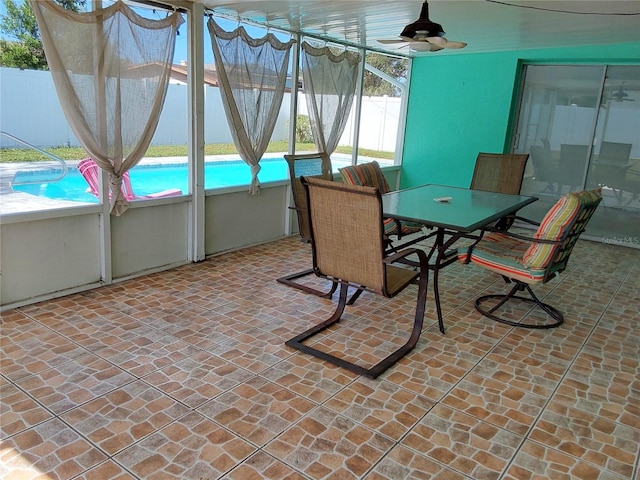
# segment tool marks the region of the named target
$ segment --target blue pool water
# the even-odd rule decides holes
[[[17,173],[14,179],[13,190],[20,191],[53,199],[95,203],[99,201],[92,195],[86,192],[88,185],[75,167],[70,167],[62,180],[55,182],[49,182],[44,179],[42,183],[20,185],[20,183],[33,180],[38,172]],[[187,167],[185,163],[171,164],[139,165],[130,170],[130,175],[132,186],[136,195],[142,196],[169,189],[180,189],[184,193],[188,193],[187,172]],[[205,162],[205,189],[211,189],[235,186],[249,185],[251,180],[250,168],[243,160]],[[258,176],[261,183],[288,179],[287,165],[283,158],[266,158],[260,161],[261,170]]]

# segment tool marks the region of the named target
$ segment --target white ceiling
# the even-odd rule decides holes
[[[468,46],[460,51],[447,49],[432,53],[412,53],[404,44],[382,45],[376,40],[397,38],[404,26],[418,19],[423,0],[198,0],[215,14],[292,32],[297,32],[359,46],[366,46],[370,49],[414,56],[459,54],[540,48],[545,47],[640,42],[640,0],[506,0],[502,1],[484,0],[429,0],[429,19],[442,25],[448,39],[467,42]]]

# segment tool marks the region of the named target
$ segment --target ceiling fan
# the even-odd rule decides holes
[[[428,2],[425,0],[422,7],[419,19],[405,27],[401,33],[399,39],[386,39],[378,40],[378,42],[384,44],[403,43],[408,44],[411,50],[422,52],[434,52],[447,48],[458,49],[463,48],[468,45],[464,42],[454,41],[449,41],[444,37],[445,33],[441,25],[433,22],[429,19]]]
[[[630,96],[627,92],[623,91],[623,87],[624,83],[623,81],[618,90],[612,93],[611,96],[612,99],[617,102],[630,101],[635,101],[635,100],[631,98],[626,98]]]

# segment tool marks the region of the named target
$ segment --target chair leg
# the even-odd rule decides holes
[[[415,347],[421,334],[426,304],[427,288],[427,279],[425,274],[424,278],[420,277],[417,305],[412,332],[407,342],[395,351],[372,367],[366,368],[333,355],[304,344],[303,342],[318,333],[328,328],[339,321],[347,303],[347,292],[349,286],[347,282],[341,282],[338,305],[330,318],[285,342],[287,346],[321,359],[360,375],[375,379],[386,370]]]
[[[563,323],[564,319],[562,313],[554,307],[543,302],[537,297],[529,285],[525,283],[516,281],[513,287],[507,294],[487,295],[479,297],[475,301],[475,307],[478,312],[487,317],[495,321],[512,326],[534,329],[547,329],[557,327]],[[553,320],[551,323],[537,324],[528,324],[515,322],[498,316],[493,314],[510,300],[516,300],[527,303],[530,303],[542,309]],[[490,308],[485,308],[482,303],[493,299],[499,300],[497,304]],[[530,297],[519,296],[515,293],[526,289]]]
[[[353,305],[355,302],[361,295],[364,291],[364,287],[361,286],[356,290],[347,302],[347,305]]]
[[[314,269],[308,269],[296,273],[277,278],[278,282],[293,288],[301,290],[307,293],[313,294],[323,298],[327,298],[331,299],[338,286],[337,282],[333,282],[330,290],[326,292],[315,289],[306,285],[295,282],[294,280],[301,278],[308,275],[314,274]]]

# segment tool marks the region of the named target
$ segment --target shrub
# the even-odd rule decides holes
[[[296,142],[303,143],[313,143],[313,139],[309,117],[305,115],[297,115],[296,120]]]

